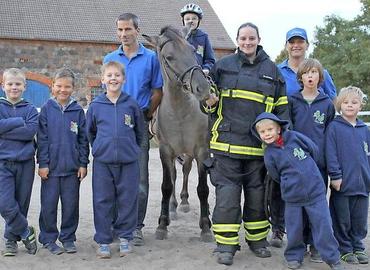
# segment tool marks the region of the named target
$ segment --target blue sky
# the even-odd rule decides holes
[[[305,28],[308,34],[308,38],[311,44],[314,37],[314,32],[315,26],[323,26],[323,20],[326,15],[336,14],[346,19],[350,19],[359,14],[361,5],[359,0],[309,0],[307,1],[293,0],[208,0],[221,20],[232,40],[235,40],[237,28],[244,22],[254,22],[259,28],[261,39],[261,44],[273,60],[280,52],[284,48],[286,31],[294,27],[298,27]]]

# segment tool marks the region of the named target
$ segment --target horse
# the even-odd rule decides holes
[[[209,97],[210,85],[195,57],[194,47],[189,44],[184,37],[190,30],[188,26],[183,29],[183,33],[170,26],[163,27],[158,36],[142,36],[156,49],[159,59],[164,81],[162,101],[158,108],[156,134],[159,144],[160,157],[163,171],[163,176],[161,188],[162,194],[161,210],[155,235],[157,239],[163,240],[168,237],[168,227],[170,223],[170,212],[176,212],[177,203],[173,196],[176,177],[175,158],[181,154],[185,154],[196,160],[198,171],[198,179],[197,192],[200,203],[200,215],[199,224],[201,231],[200,240],[208,242],[213,240],[209,215],[207,175],[203,162],[208,157],[208,145],[207,141],[208,125],[207,116],[201,112],[199,101]],[[170,201],[172,195],[171,208]]]

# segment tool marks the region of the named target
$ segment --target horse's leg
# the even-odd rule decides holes
[[[176,211],[178,204],[176,197],[176,180],[177,174],[176,169],[175,162],[172,162],[173,166],[172,170],[171,171],[172,190],[172,193],[170,199],[169,205],[169,209],[170,219],[172,220],[176,220],[177,218],[177,213]]]
[[[168,233],[167,227],[170,223],[169,212],[169,202],[172,192],[173,186],[171,176],[174,172],[173,171],[174,164],[173,163],[174,157],[171,156],[171,152],[169,147],[167,146],[160,145],[159,149],[160,153],[160,157],[163,171],[163,178],[161,188],[162,194],[161,211],[158,223],[159,224],[156,230],[156,239],[162,240],[166,238]]]
[[[188,187],[189,175],[192,168],[192,164],[193,158],[189,156],[185,155],[184,163],[182,168],[183,176],[183,180],[182,189],[180,194],[181,202],[179,208],[179,210],[185,213],[186,213],[190,211],[190,208],[188,198],[189,198]]]
[[[199,225],[201,229],[200,239],[204,242],[210,242],[214,240],[213,235],[211,231],[211,222],[209,218],[210,212],[209,214],[209,209],[208,200],[209,190],[207,182],[207,175],[205,167],[203,164],[203,160],[205,159],[207,155],[206,151],[205,151],[199,155],[196,160],[198,169],[198,181],[197,192],[200,202],[200,216]]]

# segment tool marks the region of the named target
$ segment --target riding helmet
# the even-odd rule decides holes
[[[203,12],[199,5],[193,3],[189,3],[182,8],[180,12],[182,18],[187,13],[192,13],[196,14],[199,18],[200,19],[202,19],[203,15]]]

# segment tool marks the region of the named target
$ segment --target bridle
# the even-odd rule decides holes
[[[162,62],[165,66],[164,71],[169,78],[169,76],[167,70],[170,70],[173,74],[178,83],[182,85],[182,89],[183,89],[192,93],[194,93],[193,91],[191,82],[192,82],[194,71],[198,70],[205,76],[200,65],[196,64],[191,66],[187,68],[180,74],[175,71],[168,63],[165,58],[166,57],[162,57]],[[173,41],[169,39],[166,40],[166,41],[162,43],[159,47],[159,54],[167,43]],[[188,83],[184,80],[186,76],[189,72],[189,78]]]

